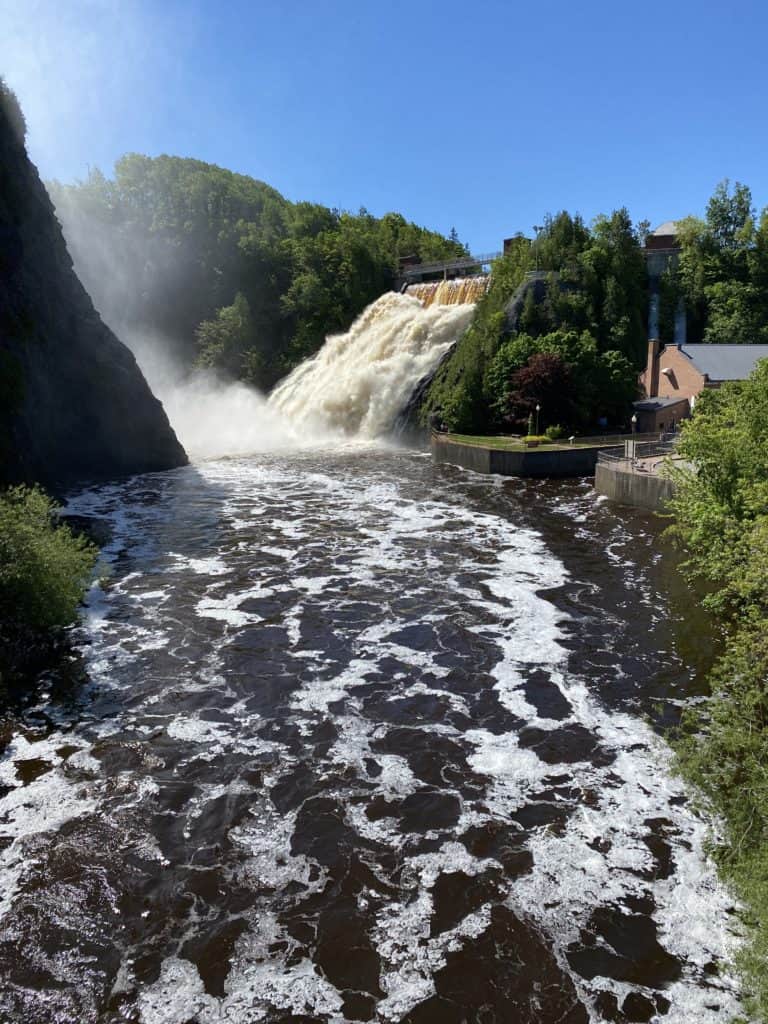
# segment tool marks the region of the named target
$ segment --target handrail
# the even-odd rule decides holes
[[[401,275],[405,278],[446,270],[463,269],[475,266],[482,266],[491,263],[503,254],[499,252],[475,256],[471,255],[457,258],[450,260],[442,261],[426,264],[416,264],[401,268]]]

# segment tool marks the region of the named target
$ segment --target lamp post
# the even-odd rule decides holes
[[[535,409],[536,407],[536,435],[539,436],[539,421],[540,405],[541,404],[537,403]]]
[[[634,412],[631,418],[632,432],[633,436],[636,432],[637,422],[637,416]]]

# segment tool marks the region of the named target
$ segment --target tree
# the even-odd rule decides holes
[[[41,489],[17,486],[0,493],[0,624],[17,623],[27,628],[45,630],[68,625],[74,621],[77,607],[90,580],[97,553],[95,546],[56,521],[56,505]]]
[[[196,330],[195,334],[199,350],[198,366],[216,369],[236,379],[240,377],[243,367],[243,360],[247,352],[254,347],[253,325],[250,308],[246,298],[242,293],[238,293],[230,306],[221,308],[211,320],[203,321]]]
[[[724,249],[736,250],[749,241],[754,228],[755,217],[750,188],[736,181],[731,192],[729,179],[724,179],[717,186],[707,205],[706,216],[707,227],[719,248]]]
[[[683,716],[679,754],[683,768],[707,795],[724,826],[724,837],[717,858],[735,886],[754,924],[753,941],[741,954],[756,1007],[755,1019],[764,1019],[768,1009],[768,978],[764,969],[768,948],[768,664],[768,361],[762,361],[747,381],[729,384],[699,396],[693,418],[684,426],[679,449],[684,462],[676,472],[672,535],[685,554],[683,569],[692,581],[704,584],[702,603],[714,613],[726,645],[709,678],[711,694],[705,705],[689,708]]]
[[[574,382],[572,368],[557,354],[543,352],[532,355],[523,366],[514,373],[510,380],[510,388],[506,401],[506,421],[516,430],[526,430],[529,418],[538,404],[544,411],[544,415],[553,421],[570,421],[573,417],[574,395]]]

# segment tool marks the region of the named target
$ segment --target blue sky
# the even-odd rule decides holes
[[[193,156],[263,179],[291,199],[307,199],[355,211],[362,204],[377,215],[392,210],[446,233],[453,225],[475,251],[494,251],[506,234],[531,230],[545,212],[566,208],[587,218],[625,204],[636,219],[663,220],[702,210],[716,183],[725,176],[750,184],[757,206],[768,204],[768,63],[768,4],[745,0],[737,5],[679,0],[630,4],[596,1],[521,3],[511,0],[382,2],[236,0],[0,0],[0,71],[15,88],[27,113],[30,152],[44,176],[72,180],[94,165],[108,171],[124,151]]]

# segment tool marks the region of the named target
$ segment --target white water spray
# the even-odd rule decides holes
[[[145,330],[140,332],[117,324],[116,332],[132,351],[153,392],[162,402],[170,422],[192,461],[231,455],[242,455],[298,446],[298,437],[284,417],[268,405],[266,397],[256,389],[241,382],[224,382],[215,372],[208,370],[185,371],[173,353],[173,345],[168,339]]]
[[[440,359],[468,327],[474,308],[473,304],[424,306],[411,296],[388,292],[367,307],[346,333],[329,337],[317,355],[298,366],[270,395],[269,406],[284,417],[305,440],[312,438],[354,437],[372,439],[387,433],[418,382],[437,367]]]

